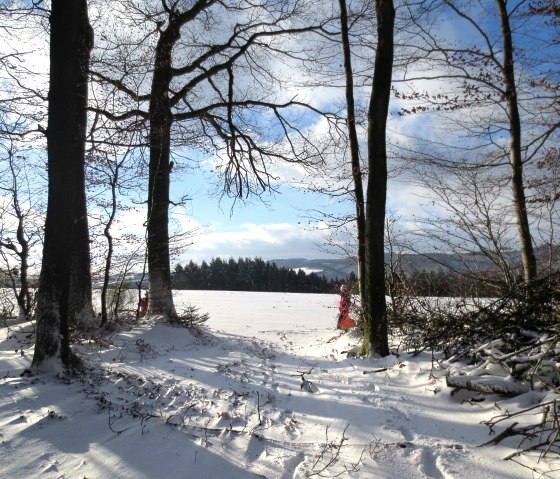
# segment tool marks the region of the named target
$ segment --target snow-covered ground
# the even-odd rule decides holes
[[[0,478],[40,478],[137,479],[150,478],[302,478],[307,477],[501,479],[532,477],[530,470],[504,458],[513,452],[518,443],[513,438],[496,446],[476,447],[492,438],[482,422],[530,397],[509,400],[489,395],[482,401],[470,401],[476,394],[463,391],[451,396],[441,370],[432,369],[431,355],[395,355],[385,358],[356,359],[351,353],[360,343],[355,332],[341,334],[335,330],[338,297],[334,295],[191,291],[176,292],[178,310],[190,303],[211,316],[201,334],[193,335],[186,329],[147,319],[128,331],[116,333],[102,342],[80,344],[79,349],[92,370],[81,378],[51,373],[22,374],[32,360],[33,348],[29,324],[22,332],[0,329]]]

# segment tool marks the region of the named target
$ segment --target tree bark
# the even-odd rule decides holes
[[[377,43],[372,90],[368,112],[368,170],[365,249],[365,277],[367,296],[365,312],[363,353],[374,352],[384,356],[389,354],[387,317],[386,311],[385,290],[384,239],[387,175],[386,128],[391,88],[394,42],[394,28],[395,12],[392,0],[376,0],[377,28]]]
[[[367,301],[365,274],[365,263],[366,259],[365,250],[365,206],[360,157],[359,145],[356,127],[355,110],[355,101],[353,83],[353,75],[351,57],[351,51],[349,38],[348,19],[346,0],[339,0],[340,12],[341,34],[344,61],[345,83],[345,90],[347,109],[347,126],[349,138],[352,172],[354,187],[354,197],[356,213],[357,240],[358,250],[358,276],[361,304],[365,305]]]
[[[50,74],[47,140],[48,154],[48,175],[49,187],[42,266],[39,283],[36,318],[36,342],[32,366],[38,366],[51,358],[60,359],[65,367],[75,366],[75,358],[70,349],[69,325],[88,325],[93,319],[91,296],[91,283],[89,241],[85,188],[85,139],[87,120],[88,71],[90,54],[93,43],[93,34],[89,23],[86,0],[53,0],[50,21]]]
[[[170,263],[168,226],[170,174],[171,166],[170,155],[172,116],[169,94],[172,77],[172,50],[180,35],[180,26],[175,23],[173,17],[169,17],[169,26],[160,34],[156,49],[149,111],[150,137],[149,184],[148,199],[147,239],[148,265],[150,284],[150,295],[149,312],[160,314],[172,319],[177,317],[173,301]]]
[[[521,150],[521,122],[519,114],[517,94],[515,82],[515,75],[513,53],[513,43],[507,8],[507,0],[496,0],[501,26],[504,54],[504,61],[502,74],[506,90],[506,98],[509,116],[510,144],[510,162],[512,173],[512,188],[523,268],[525,283],[530,283],[536,276],[537,272],[536,259],[533,248],[526,205],[522,155]]]

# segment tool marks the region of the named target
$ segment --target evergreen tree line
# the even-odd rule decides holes
[[[173,289],[244,291],[277,292],[322,293],[331,293],[338,290],[339,280],[329,280],[315,273],[306,274],[302,269],[297,271],[284,267],[278,267],[275,263],[265,261],[258,257],[254,259],[247,258],[231,259],[225,261],[218,257],[212,259],[208,264],[205,260],[199,265],[191,261],[185,266],[177,264],[173,277]]]

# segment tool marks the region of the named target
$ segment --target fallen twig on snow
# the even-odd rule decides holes
[[[374,370],[364,370],[363,372],[364,376],[366,374],[373,374],[383,372],[388,370],[390,368],[385,367],[383,368],[382,368]]]
[[[492,376],[488,375],[482,376],[446,376],[447,386],[456,389],[451,394],[453,395],[458,389],[466,389],[472,391],[490,394],[498,394],[512,397],[529,391],[531,386],[518,383],[499,376]]]
[[[498,444],[508,437],[521,437],[517,450],[504,458],[504,460],[513,460],[522,466],[540,474],[544,477],[550,477],[560,469],[558,465],[560,454],[560,403],[557,398],[513,413],[506,412],[484,423],[490,428],[490,434],[494,433],[497,424],[515,419],[515,421],[508,425],[504,430],[489,441],[480,446]],[[533,452],[539,453],[538,466],[527,465],[520,458],[524,455]],[[527,416],[538,418],[535,422],[527,424]],[[525,424],[520,424],[523,417]]]
[[[307,374],[311,374],[315,366],[308,370],[309,371],[304,372],[298,371],[298,374],[290,376],[300,376],[302,381],[300,387],[300,389],[305,390],[311,393],[316,393],[320,390],[313,383],[305,378],[306,373]]]

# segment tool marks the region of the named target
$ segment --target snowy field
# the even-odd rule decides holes
[[[342,334],[335,330],[338,297],[334,295],[190,291],[176,292],[178,310],[190,303],[211,316],[200,334],[149,319],[129,330],[77,347],[91,369],[84,377],[67,377],[49,372],[21,375],[31,362],[33,349],[30,324],[21,331],[0,329],[0,478],[89,479],[261,478],[278,479],[314,477],[473,479],[507,479],[539,477],[527,468],[502,459],[515,451],[518,441],[512,439],[493,446],[477,447],[490,439],[488,427],[481,423],[502,411],[532,402],[530,394],[510,400],[495,396],[478,397],[466,391],[451,395],[441,371],[433,368],[429,353],[415,357],[403,354],[377,359],[357,359],[350,354],[359,346],[359,337],[353,332]]]

